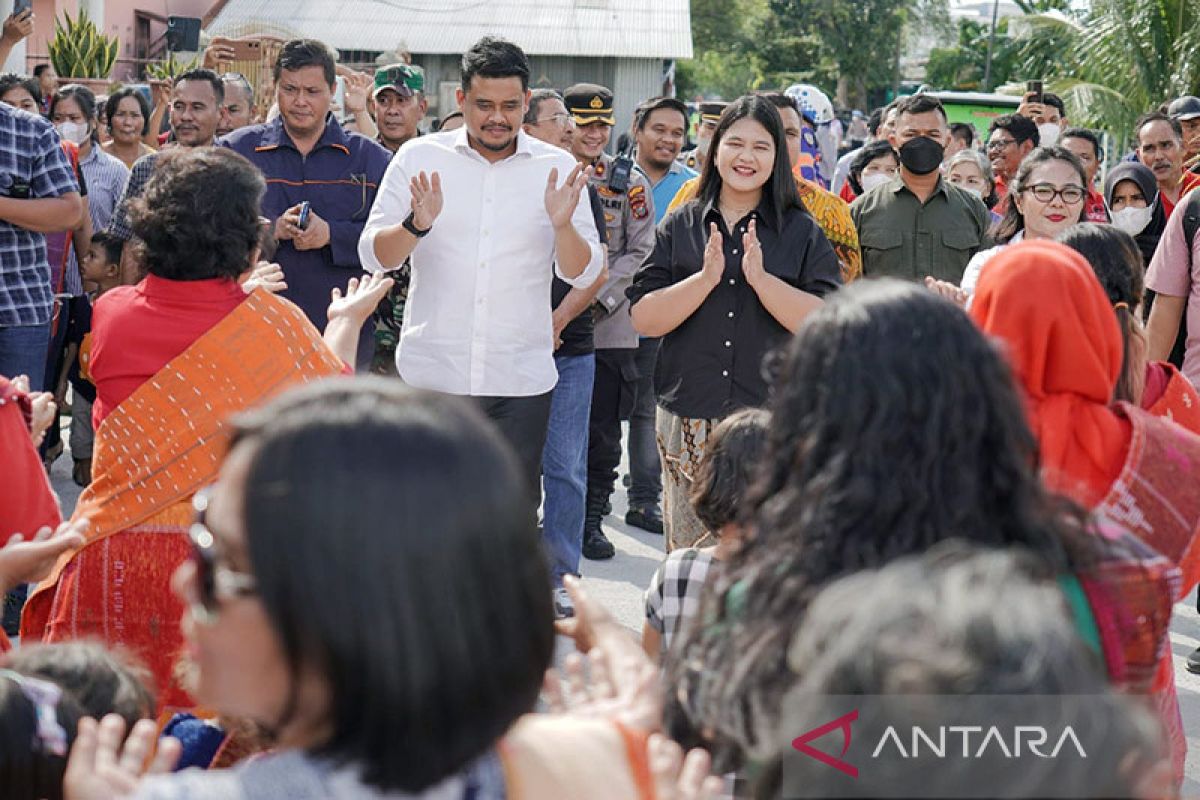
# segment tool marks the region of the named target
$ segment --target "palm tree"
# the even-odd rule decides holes
[[[1024,74],[1035,76],[1041,74],[1064,99],[1071,121],[1123,134],[1129,131],[1136,117],[1179,95],[1196,93],[1200,88],[1200,0],[1093,0],[1091,9],[1080,20],[1063,14],[1042,14],[1024,18],[1030,23],[1023,38],[1028,51],[1023,66]]]

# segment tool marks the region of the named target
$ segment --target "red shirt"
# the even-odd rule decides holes
[[[1085,203],[1085,210],[1084,221],[1096,223],[1109,223],[1110,221],[1103,195],[1093,189],[1089,189]]]
[[[223,278],[192,281],[179,281],[148,275],[136,286],[120,286],[106,292],[97,300],[93,313],[90,370],[97,394],[93,412],[93,424],[98,427],[105,417],[134,391],[236,308],[247,296],[235,280]]]
[[[1200,174],[1194,173],[1189,171],[1185,171],[1180,183],[1180,189],[1179,196],[1181,200],[1184,197],[1193,189],[1200,185]],[[1176,205],[1160,190],[1159,195],[1165,216],[1169,219]]]
[[[848,180],[843,183],[839,195],[845,202],[850,203],[856,199],[856,195]]]

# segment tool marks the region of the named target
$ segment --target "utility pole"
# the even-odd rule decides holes
[[[993,0],[992,17],[985,66],[985,75],[983,81],[983,88],[986,93],[992,91],[991,78],[992,65],[996,33],[999,0]]]

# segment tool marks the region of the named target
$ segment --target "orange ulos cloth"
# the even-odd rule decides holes
[[[170,577],[191,551],[185,530],[191,521],[190,500],[195,491],[214,480],[227,445],[229,417],[259,404],[292,385],[343,372],[343,363],[331,352],[303,313],[290,302],[259,289],[129,396],[106,417],[96,433],[93,482],[81,496],[74,517],[90,517],[85,546],[59,560],[51,574],[31,594],[22,619],[22,639],[51,642],[90,636],[131,648],[149,665],[159,686],[161,705],[190,705],[190,699],[173,683],[173,669],[182,644],[180,623],[183,607],[169,589]]]
[[[1089,264],[1076,252],[1056,242],[1028,241],[1006,247],[983,269],[969,313],[984,332],[1001,340],[1007,357],[1026,398],[1029,423],[1040,445],[1043,479],[1051,489],[1066,494],[1090,509],[1105,497],[1124,465],[1131,436],[1131,423],[1110,408],[1122,365],[1123,339],[1112,306]]]

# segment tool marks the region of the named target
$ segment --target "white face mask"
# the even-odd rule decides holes
[[[1038,126],[1040,141],[1040,146],[1047,147],[1055,145],[1058,141],[1061,134],[1061,126],[1055,123],[1045,123]]]
[[[83,144],[86,140],[89,134],[89,126],[84,123],[68,122],[59,123],[55,126],[59,133],[61,138],[77,145]]]
[[[864,193],[875,187],[888,183],[892,180],[892,176],[882,173],[873,173],[868,175],[863,176],[860,180]]]
[[[983,199],[982,190],[976,187],[969,186],[962,184],[955,184],[960,189],[973,195],[981,200]]]
[[[1153,207],[1147,206],[1142,208],[1127,206],[1118,211],[1109,212],[1114,226],[1132,236],[1137,236],[1147,227],[1152,217]]]

